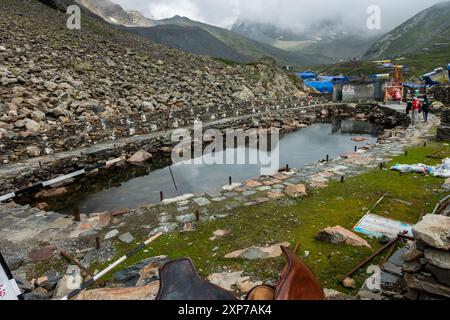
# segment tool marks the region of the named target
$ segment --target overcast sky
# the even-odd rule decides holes
[[[300,31],[315,21],[326,19],[341,19],[347,24],[361,30],[365,28],[368,15],[365,10],[371,5],[378,5],[381,9],[382,27],[385,32],[400,24],[422,10],[443,0],[112,0],[127,10],[135,9],[141,11],[146,17],[159,19],[171,17],[175,15],[185,16],[195,20],[223,27],[230,27],[238,19],[256,22],[272,23],[282,27],[289,27],[294,30]]]

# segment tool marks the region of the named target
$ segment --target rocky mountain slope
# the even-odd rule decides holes
[[[130,34],[100,19],[94,19],[83,10],[82,30],[70,30],[66,28],[67,15],[50,7],[63,3],[58,0],[28,1],[0,0],[2,11],[0,18],[0,29],[9,31],[0,33],[0,163],[4,164],[29,157],[54,153],[121,137],[165,129],[165,125],[171,113],[180,114],[179,125],[190,125],[196,118],[196,113],[212,107],[220,108],[228,105],[279,104],[281,96],[287,99],[304,96],[301,85],[292,82],[287,75],[269,63],[232,67],[205,57],[195,56],[160,45]],[[71,0],[64,0],[67,5]]]
[[[137,26],[146,27],[155,25],[154,21],[145,17],[137,11],[125,11],[120,5],[116,4],[109,0],[76,0],[76,2],[82,5],[97,15],[100,16],[110,23],[129,26]]]
[[[450,46],[450,0],[437,4],[421,12],[382,37],[374,44],[370,47],[366,54],[366,57],[373,58],[388,58],[408,54],[417,53],[421,51],[426,53],[430,51],[437,52],[449,52]]]
[[[222,58],[238,62],[245,63],[251,62],[252,59],[239,53],[224,43],[220,41],[208,32],[199,27],[182,26],[174,25],[160,25],[151,28],[133,27],[126,28],[127,30],[158,43],[163,44],[169,47],[182,50],[196,54]]]
[[[164,28],[144,30],[140,29],[139,34],[144,36],[148,35],[150,39],[156,42],[193,53],[200,51],[204,54],[215,57],[216,56],[240,62],[245,62],[257,60],[266,57],[270,57],[276,60],[280,64],[285,65],[306,66],[333,62],[333,59],[321,55],[316,53],[310,54],[287,51],[262,42],[256,41],[229,30],[192,20],[185,17],[175,16],[169,19],[155,20],[145,19],[146,23],[157,25],[164,25]],[[93,12],[104,18],[106,21],[127,26],[144,26],[141,24],[130,24],[131,14],[109,0],[76,0],[81,4]],[[199,38],[199,28],[210,34],[211,40],[209,46],[201,48],[204,44],[203,40],[205,35]],[[219,56],[217,52],[222,50],[225,45],[229,48]],[[154,35],[159,31],[159,35]],[[109,6],[109,9],[104,8]]]

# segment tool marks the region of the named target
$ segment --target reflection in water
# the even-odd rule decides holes
[[[85,178],[75,186],[76,191],[66,198],[50,204],[53,210],[68,213],[76,206],[84,213],[100,212],[120,208],[134,208],[141,205],[160,202],[160,191],[164,191],[165,199],[189,193],[203,192],[216,190],[229,182],[227,177],[232,176],[234,182],[241,182],[247,179],[260,177],[260,165],[209,165],[203,164],[191,165],[179,163],[171,167],[177,188],[175,188],[169,167],[154,168],[154,165],[132,166],[124,170],[120,170],[106,176],[101,176],[94,178]],[[329,154],[331,158],[336,157],[345,152],[351,152],[355,145],[362,146],[376,141],[377,127],[364,122],[345,121],[335,121],[331,124],[323,123],[316,124],[302,130],[283,135],[280,140],[280,163],[282,167],[286,164],[294,168],[300,168],[306,164],[323,159]],[[367,137],[368,141],[361,143],[352,142],[350,134],[355,134]],[[216,158],[224,157],[225,151],[214,154]],[[249,154],[256,151],[245,147],[248,160]],[[202,158],[211,158],[211,155],[206,155]]]

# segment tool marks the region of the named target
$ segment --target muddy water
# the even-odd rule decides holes
[[[234,182],[241,182],[247,179],[256,178],[261,175],[261,167],[257,165],[205,165],[176,164],[169,167],[163,167],[153,164],[144,166],[131,166],[125,169],[118,170],[105,176],[81,179],[74,187],[74,192],[69,196],[49,203],[52,210],[70,214],[74,207],[78,207],[84,213],[100,212],[122,208],[135,208],[145,204],[156,203],[160,201],[160,191],[164,191],[164,197],[168,198],[190,193],[213,191],[228,183],[228,177],[232,176]],[[283,135],[280,139],[280,166],[288,165],[294,168],[300,168],[306,164],[322,160],[328,155],[332,158],[346,152],[353,152],[355,146],[363,146],[369,143],[376,142],[380,129],[368,123],[346,120],[337,120],[330,123],[319,123],[298,131]],[[356,136],[365,136],[368,140],[360,143],[350,140]],[[256,152],[247,147],[245,153]],[[220,157],[221,153],[217,152],[215,156]],[[205,154],[203,158],[210,156]]]

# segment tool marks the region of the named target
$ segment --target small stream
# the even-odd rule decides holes
[[[228,177],[232,176],[233,182],[242,182],[247,179],[258,178],[260,174],[260,165],[193,165],[179,163],[171,166],[172,173],[176,184],[176,190],[168,165],[154,163],[141,166],[128,166],[124,169],[119,169],[112,172],[89,178],[82,178],[70,187],[72,192],[65,197],[48,201],[51,210],[63,213],[71,213],[74,207],[80,208],[82,213],[100,212],[122,208],[136,208],[142,205],[160,202],[160,191],[164,191],[164,198],[170,198],[189,193],[205,192],[217,190],[228,183]],[[367,144],[376,142],[382,128],[376,126],[366,122],[346,120],[335,120],[330,123],[320,123],[314,124],[307,128],[280,136],[280,167],[288,164],[292,168],[300,168],[307,164],[322,160],[328,155],[333,158],[347,152],[353,152],[355,146],[361,147]],[[352,141],[352,137],[361,136],[368,139],[363,142]],[[246,147],[247,154],[253,151]],[[220,156],[219,151],[215,156]]]

